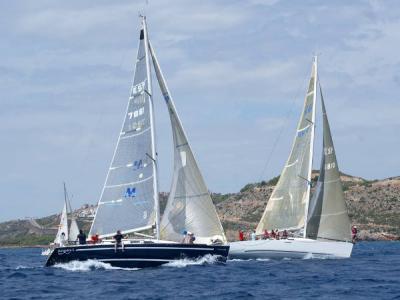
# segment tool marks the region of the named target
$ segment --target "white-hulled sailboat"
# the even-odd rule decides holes
[[[230,257],[247,259],[252,258],[297,257],[302,258],[309,255],[346,258],[351,256],[353,245],[351,241],[351,226],[344,198],[337,161],[321,89],[320,90],[323,119],[323,148],[321,166],[315,193],[311,199],[310,195],[316,107],[318,77],[317,72],[317,58],[315,57],[302,113],[298,125],[291,152],[277,184],[268,202],[265,210],[256,230],[256,235],[261,236],[267,230],[285,230],[298,237],[283,239],[264,239],[234,242],[230,243]]]
[[[48,266],[62,262],[93,259],[120,267],[146,267],[159,265],[183,258],[196,258],[208,255],[216,255],[218,260],[225,261],[229,251],[224,232],[209,193],[195,159],[154,51],[148,38],[146,19],[142,17],[135,73],[127,109],[123,124],[90,231],[89,235],[98,234],[103,241],[101,244],[72,246],[56,248],[49,257],[46,264]],[[174,171],[170,193],[165,211],[161,221],[158,194],[157,150],[156,152],[152,88],[151,61],[168,110],[173,133],[174,153]],[[115,248],[111,239],[119,229],[124,234],[137,235],[137,239],[125,239],[123,248]],[[193,244],[182,243],[183,231],[189,231],[195,234],[196,239]],[[154,236],[148,232],[154,230]]]
[[[69,200],[65,183],[64,182],[63,188],[64,186],[64,203],[62,211],[60,216],[60,220],[56,236],[54,240],[50,245],[50,247],[42,251],[42,255],[49,255],[54,247],[62,245],[69,243],[75,242],[79,233],[79,229],[75,218],[73,215],[71,205]],[[69,209],[70,218],[68,218],[68,211]],[[68,224],[68,219],[70,219],[70,224]]]

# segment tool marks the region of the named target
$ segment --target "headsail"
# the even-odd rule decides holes
[[[307,229],[307,237],[315,239],[324,239],[346,241],[351,241],[351,226],[345,202],[336,156],[322,93],[322,89],[320,89],[323,117],[323,150],[319,177],[316,191],[310,203],[308,224]]]
[[[135,69],[135,74],[125,117],[118,141],[98,205],[97,211],[90,232],[91,236],[97,233],[101,236],[111,236],[119,229],[124,233],[137,231],[150,228],[154,225],[156,216],[155,202],[157,202],[157,192],[155,159],[154,132],[152,116],[151,87],[146,27],[143,18]]]
[[[266,208],[256,230],[257,234],[261,234],[266,229],[299,229],[305,227],[305,221],[306,209],[309,200],[313,150],[314,134],[315,110],[316,91],[317,69],[317,63],[315,58],[312,68],[310,79],[302,113],[298,125],[291,152],[277,184],[269,200]]]
[[[61,236],[63,232],[65,235],[65,240],[68,240],[68,227],[67,208],[67,204],[65,201],[64,204],[62,212],[60,218],[59,228],[58,229],[55,240],[54,241],[55,244],[60,244],[61,242]]]
[[[195,233],[197,242],[208,242],[212,236],[218,236],[222,241],[226,242],[224,232],[210,195],[197,164],[176,110],[175,106],[153,49],[150,43],[150,50],[156,75],[160,86],[161,91],[165,99],[168,109],[172,127],[174,147],[174,171],[171,189],[166,208],[161,223],[161,238],[180,242],[182,239],[182,232],[185,230]]]

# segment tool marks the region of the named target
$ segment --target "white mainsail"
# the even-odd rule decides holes
[[[317,70],[317,61],[315,57],[312,68],[310,79],[302,113],[298,125],[291,152],[277,184],[269,200],[266,208],[256,230],[256,234],[260,234],[265,230],[276,229],[300,229],[306,226],[305,222],[308,208],[308,203],[310,195],[310,186],[312,166],[314,135],[316,92]]]
[[[209,242],[212,237],[217,236],[221,241],[226,242],[224,232],[215,208],[190,146],[178,115],[171,95],[164,78],[154,51],[150,43],[150,50],[156,75],[169,112],[170,119],[173,132],[174,152],[174,170],[172,184],[168,200],[160,226],[161,236],[164,239],[180,242],[182,239],[182,232],[185,230],[195,233],[197,242]]]
[[[158,206],[157,175],[155,159],[156,154],[154,140],[153,111],[151,92],[151,79],[149,65],[146,24],[143,17],[139,43],[134,78],[127,109],[123,124],[114,154],[101,195],[95,217],[89,235],[98,234],[102,237],[114,235],[117,230],[127,233],[151,228],[156,222]]]
[[[307,230],[307,237],[315,239],[322,239],[344,241],[351,242],[351,226],[344,197],[336,156],[325,106],[321,87],[320,92],[322,106],[323,120],[323,150],[319,175],[316,190],[310,202],[308,223]]]
[[[55,244],[61,244],[61,236],[63,232],[65,235],[65,241],[67,241],[69,232],[68,231],[68,225],[67,208],[67,204],[68,203],[64,202],[64,206],[60,217],[60,221],[58,229],[55,240],[54,241]]]

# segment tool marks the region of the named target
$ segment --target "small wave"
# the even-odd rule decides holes
[[[126,268],[114,267],[107,263],[102,262],[97,260],[88,260],[84,261],[72,261],[67,263],[63,263],[54,265],[55,268],[58,268],[63,269],[68,271],[79,272],[86,272],[96,270],[129,270],[133,271],[134,270],[138,270],[138,268]]]
[[[258,258],[255,260],[260,261],[271,261],[271,259],[267,258]]]
[[[208,254],[204,256],[196,259],[190,259],[186,258],[173,261],[163,265],[163,267],[171,267],[182,268],[193,265],[203,265],[214,264],[218,263],[218,256]]]
[[[15,269],[15,270],[26,269],[30,269],[33,267],[30,267],[22,265],[18,265]]]
[[[335,257],[331,255],[325,254],[317,254],[307,253],[302,259],[306,260],[311,259],[323,259],[321,260],[330,259],[335,259]]]

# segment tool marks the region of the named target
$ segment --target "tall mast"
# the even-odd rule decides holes
[[[149,96],[150,106],[149,104],[150,109],[149,113],[150,117],[152,148],[151,158],[153,162],[153,173],[155,177],[153,182],[154,198],[154,203],[156,218],[155,222],[156,228],[156,237],[158,241],[160,238],[160,210],[159,206],[158,183],[158,178],[157,155],[155,137],[154,105],[153,104],[152,88],[151,71],[150,65],[149,44],[147,28],[146,17],[142,15],[142,22],[144,33],[144,39],[146,59],[146,65],[148,80],[147,88],[147,92]]]
[[[307,223],[308,217],[308,212],[310,199],[311,185],[311,180],[313,160],[314,149],[315,129],[316,100],[317,92],[318,71],[317,67],[318,61],[318,57],[314,55],[315,75],[313,91],[313,104],[311,124],[311,131],[310,152],[310,156],[308,174],[307,178],[308,182],[305,210],[305,215],[304,228],[303,237],[306,238]]]
[[[65,182],[63,182],[64,196],[64,200],[67,210],[67,215],[68,213],[68,209],[71,210],[69,206],[68,208],[68,204],[67,193],[66,186]]]

